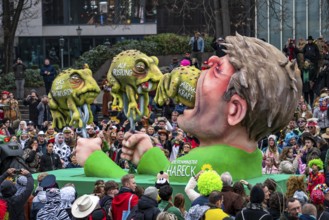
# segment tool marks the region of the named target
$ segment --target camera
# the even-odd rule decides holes
[[[21,173],[21,169],[16,169],[14,172],[15,175],[17,175]]]

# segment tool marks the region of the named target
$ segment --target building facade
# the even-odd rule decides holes
[[[292,38],[298,41],[300,39],[307,39],[309,35],[316,39],[322,35],[325,39],[329,40],[328,27],[328,17],[329,13],[328,8],[328,1],[324,0],[280,0],[276,1],[270,0],[256,0],[255,9],[255,36],[263,39],[281,49],[283,48],[288,38]]]
[[[17,39],[16,52],[16,56],[22,58],[24,62],[31,66],[40,66],[45,58],[50,58],[52,63],[60,65],[63,59],[63,66],[69,66],[73,65],[75,60],[84,52],[89,50],[100,44],[110,45],[122,40],[129,39],[139,39],[146,35],[157,33],[156,16],[156,6],[152,0],[67,0],[43,0],[38,4],[30,9],[33,16],[26,21],[22,21],[16,33]]]

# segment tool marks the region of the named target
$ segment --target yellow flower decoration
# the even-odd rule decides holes
[[[204,164],[201,169],[202,170],[204,171],[209,170],[213,170],[212,166],[209,164]]]

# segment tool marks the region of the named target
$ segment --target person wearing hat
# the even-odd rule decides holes
[[[320,157],[321,153],[321,151],[317,148],[317,144],[314,138],[311,133],[307,132],[304,132],[301,136],[303,146],[299,153],[301,153],[303,154],[301,158],[303,163],[303,164],[307,164],[311,157]]]
[[[329,121],[327,112],[328,108],[328,104],[327,99],[324,99],[320,98],[319,102],[319,106],[315,108],[313,113],[313,117],[318,119],[317,121],[319,126],[321,130],[321,133],[324,133],[326,128],[329,127]]]
[[[307,189],[310,194],[314,188],[319,184],[321,184],[325,183],[325,177],[323,171],[323,162],[320,160],[322,159],[313,159],[309,161],[308,166],[308,167],[312,169],[310,173],[309,174],[308,181],[308,185]]]
[[[41,155],[43,155],[47,153],[46,145],[47,147],[47,145],[45,133],[44,131],[39,131],[37,135],[38,147],[38,148],[40,151]]]
[[[155,186],[150,186],[145,189],[144,194],[143,194],[138,202],[138,206],[137,204],[131,211],[127,218],[127,220],[140,219],[144,219],[155,220],[158,215],[159,215],[160,211],[158,207],[157,199],[158,197],[158,190]]]
[[[295,39],[288,38],[288,40],[286,44],[283,49],[283,51],[287,57],[288,57],[289,61],[293,60],[297,58],[297,53],[298,55],[299,51],[296,47],[294,40]]]
[[[191,47],[192,53],[191,57],[194,58],[196,58],[198,62],[197,64],[199,67],[202,63],[202,54],[204,51],[204,41],[202,37],[201,36],[200,32],[196,31],[195,33],[194,31],[194,36],[190,38],[189,44]]]
[[[314,66],[314,68],[317,72],[318,66],[318,59],[320,58],[320,54],[318,46],[314,43],[314,40],[312,36],[308,36],[307,43],[304,47],[303,49],[304,59],[306,60],[310,60]],[[312,79],[311,77],[310,79]]]
[[[64,140],[65,144],[69,146],[72,151],[76,146],[76,139],[74,137],[74,131],[69,127],[64,127],[62,131],[64,135]]]
[[[24,206],[31,194],[33,190],[33,178],[29,171],[28,171],[24,169],[17,170],[14,168],[10,168],[0,176],[0,190],[1,194],[2,194],[0,198],[1,200],[5,200],[7,204],[7,210],[9,214],[9,220],[25,220],[24,211]],[[12,181],[8,180],[5,179],[9,177],[13,177],[18,174],[17,173],[26,177],[27,179],[26,185],[24,190],[22,190],[20,194],[16,195],[17,189],[15,185]]]
[[[326,209],[325,211],[325,201],[326,197],[325,194],[327,194],[329,189],[328,188],[326,184],[319,184],[321,185],[317,185],[312,191],[310,195],[310,197],[312,204],[316,207],[318,220],[322,220],[329,219],[329,213]]]
[[[106,215],[106,211],[102,208],[100,207],[99,202],[99,198],[98,196],[90,195],[84,195],[75,200],[75,201],[72,206],[71,210],[72,214],[75,219],[86,220],[90,220],[90,219],[94,220],[98,220],[107,219]]]
[[[163,129],[162,129],[158,131],[159,139],[161,145],[163,149],[167,149],[171,155],[172,152],[172,144],[170,140],[169,139],[169,134],[167,130]]]
[[[221,57],[225,56],[227,54],[223,51],[227,49],[226,48],[222,43],[225,43],[225,40],[221,37],[220,37],[216,39],[216,38],[215,36],[211,44],[212,48],[215,50],[216,56]]]
[[[250,203],[247,204],[247,207],[243,209],[240,213],[238,213],[235,219],[238,220],[251,220],[258,219],[267,220],[271,220],[274,218],[262,207],[262,203],[264,200],[265,196],[264,192],[262,188],[256,185],[251,189],[250,194]]]

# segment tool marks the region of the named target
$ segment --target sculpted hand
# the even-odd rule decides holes
[[[101,150],[101,148],[102,140],[99,138],[89,138],[91,139],[85,138],[80,138],[77,140],[76,155],[77,161],[79,165],[84,166],[85,163],[87,159],[93,152],[97,150]]]
[[[129,132],[127,132],[124,137],[123,143],[121,158],[124,159],[131,161],[133,164],[138,165],[139,162],[144,153],[150,149],[153,148],[152,143],[150,138],[147,134],[141,133],[137,133],[133,134]]]

